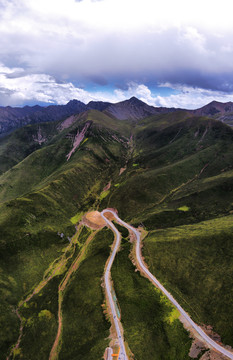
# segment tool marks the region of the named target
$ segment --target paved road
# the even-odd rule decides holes
[[[132,231],[136,237],[137,242],[136,245],[136,257],[140,268],[145,274],[151,282],[159,288],[168,298],[179,311],[183,315],[187,321],[198,333],[209,346],[214,349],[218,352],[226,356],[230,359],[233,359],[233,353],[229,351],[220,345],[212,339],[196,324],[179,304],[167,290],[163,286],[150,272],[146,267],[143,262],[141,254],[140,241],[140,234],[137,230],[120,219],[114,211],[110,210],[103,210],[106,212],[111,212],[114,216],[117,222],[128,229]]]
[[[101,215],[106,222],[115,234],[116,236],[116,242],[113,250],[109,258],[107,267],[104,276],[105,286],[109,303],[110,305],[114,323],[119,343],[120,349],[118,360],[128,360],[128,357],[126,353],[124,342],[123,334],[121,328],[120,321],[117,315],[115,306],[111,291],[111,269],[116,253],[119,248],[121,240],[121,236],[117,229],[116,228],[104,215],[109,210],[102,210]],[[115,213],[113,213],[114,215],[115,217]]]
[[[111,347],[108,347],[106,350],[106,360],[112,360],[112,357],[113,351]]]

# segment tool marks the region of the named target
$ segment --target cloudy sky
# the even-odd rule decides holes
[[[0,106],[22,106],[26,104],[63,104],[74,98],[86,103],[91,100],[101,100],[115,102],[135,96],[151,105],[188,108],[192,109],[197,108],[215,99],[224,102],[233,100],[233,0],[214,1],[210,0],[41,0],[0,0]]]

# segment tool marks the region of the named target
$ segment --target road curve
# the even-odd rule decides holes
[[[116,240],[114,248],[112,252],[108,261],[107,267],[105,271],[104,278],[105,286],[108,299],[110,305],[114,323],[119,343],[120,349],[118,360],[128,360],[128,357],[126,353],[124,342],[123,331],[122,333],[120,321],[117,315],[116,310],[111,291],[111,269],[116,253],[119,248],[121,240],[121,236],[116,227],[103,215],[107,212],[109,212],[109,210],[104,210],[100,213],[102,217],[115,234],[116,236]],[[117,215],[113,212],[114,216],[116,216]]]
[[[102,212],[109,212],[114,215],[116,221],[120,224],[133,232],[136,237],[137,242],[136,245],[136,257],[140,268],[150,281],[162,291],[185,318],[190,325],[195,329],[202,338],[210,347],[223,355],[228,357],[229,359],[233,359],[233,353],[229,351],[225,348],[220,345],[208,336],[190,317],[186,312],[173,297],[164,287],[150,272],[146,267],[143,262],[141,254],[140,239],[140,233],[136,229],[129,225],[125,222],[121,220],[115,212],[111,210],[105,210]],[[110,223],[110,221],[107,222]]]

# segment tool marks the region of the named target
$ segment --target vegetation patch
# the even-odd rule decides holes
[[[105,190],[107,191],[103,191],[100,195],[99,199],[102,200],[108,196],[110,192],[110,190]]]
[[[185,205],[183,206],[178,208],[179,212],[180,211],[186,212],[190,210],[191,209],[187,206]]]
[[[77,214],[73,216],[70,220],[72,223],[73,224],[77,224],[80,220],[82,217],[84,213],[82,212],[78,212]]]

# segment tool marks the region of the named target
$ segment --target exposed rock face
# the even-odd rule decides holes
[[[44,142],[46,141],[46,137],[44,136],[43,135],[41,129],[41,128],[39,125],[38,131],[36,135],[33,135],[33,137],[34,141],[38,143],[40,145]]]
[[[74,139],[73,146],[71,150],[67,156],[67,161],[69,160],[71,156],[79,146],[82,141],[84,138],[86,132],[90,126],[91,124],[91,122],[87,122],[84,126],[82,130],[80,132],[78,131]]]

